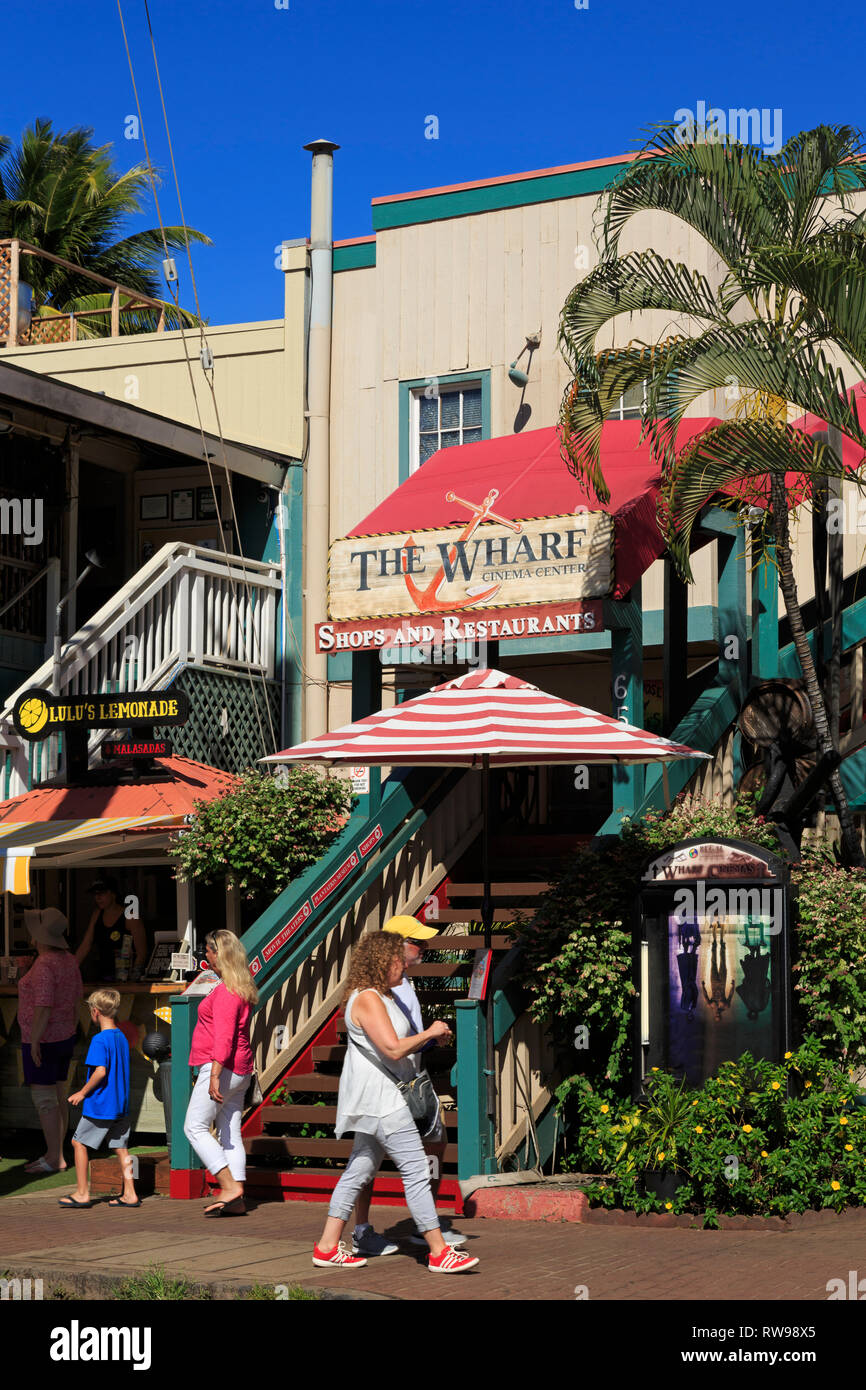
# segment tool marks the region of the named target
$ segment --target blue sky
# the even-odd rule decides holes
[[[719,108],[781,108],[784,137],[822,121],[866,126],[861,47],[862,6],[846,0],[828,8],[799,1],[692,7],[635,0],[592,0],[580,11],[568,0],[333,0],[241,0],[149,0],[187,220],[211,236],[215,246],[193,252],[203,312],[213,322],[256,320],[281,315],[281,275],[273,268],[276,242],[308,234],[310,160],[302,145],[322,135],[339,143],[335,172],[335,235],[340,238],[369,234],[371,197],[614,155],[633,148],[647,125],[704,101]],[[9,9],[3,21],[6,78],[0,130],[14,137],[37,115],[51,119],[57,127],[92,126],[99,143],[112,141],[122,168],[143,159],[142,142],[124,139],[125,119],[135,108],[115,0],[52,1]],[[122,0],[151,153],[167,177],[160,195],[166,220],[179,221],[142,0]],[[425,139],[425,117],[438,117],[439,139]],[[181,268],[182,301],[193,307],[186,265]]]

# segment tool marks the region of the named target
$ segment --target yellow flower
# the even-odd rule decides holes
[[[747,1125],[742,1126],[743,1133],[751,1133],[752,1129],[751,1125]]]
[[[670,1211],[671,1209],[672,1211],[672,1203],[668,1201],[665,1205],[666,1210]]]
[[[776,1081],[775,1080],[772,1084],[772,1090],[776,1090],[780,1089],[780,1083]]]
[[[809,1088],[813,1085],[812,1084],[811,1080],[806,1080],[804,1084],[805,1088]]]
[[[784,1057],[786,1060],[791,1058],[793,1054],[789,1051],[784,1054]]]
[[[599,1154],[601,1153],[601,1149],[598,1150]]]
[[[843,1125],[849,1124],[848,1117],[843,1115],[840,1119],[840,1124]]]
[[[662,1151],[661,1151],[657,1153],[657,1159],[660,1161],[664,1159],[666,1154]]]
[[[692,1105],[693,1107],[698,1105],[699,1101],[696,1099],[692,1101]]]
[[[847,1143],[844,1147],[845,1147],[845,1150],[849,1152],[853,1150],[853,1146],[851,1143]]]
[[[836,1191],[840,1190],[840,1183],[837,1181],[832,1181],[831,1186],[832,1190]]]
[[[767,1151],[762,1149],[761,1154],[761,1158],[765,1158],[769,1156]]]
[[[608,1113],[609,1109],[608,1105],[603,1105],[599,1108],[601,1109],[601,1113],[605,1114]]]
[[[695,1127],[695,1132],[699,1134],[703,1133],[703,1127],[699,1125]]]
[[[659,1068],[654,1066],[651,1069],[652,1072],[656,1072],[659,1071]]]

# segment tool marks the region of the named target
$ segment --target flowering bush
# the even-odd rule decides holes
[[[866,1064],[866,872],[860,869],[844,869],[813,853],[791,871],[799,893],[795,964],[795,994],[804,1030],[820,1039],[827,1053],[847,1063]]]
[[[686,1091],[672,1075],[659,1071],[650,1075],[643,1100],[625,1102],[608,1089],[595,1088],[585,1076],[572,1076],[557,1091],[560,1105],[570,1104],[576,1118],[565,1168],[604,1174],[586,1191],[593,1205],[618,1206],[638,1211],[702,1212],[712,1221],[719,1214],[777,1214],[866,1204],[866,1111],[856,1104],[859,1093],[849,1071],[825,1057],[818,1041],[811,1038],[777,1065],[745,1055],[737,1062],[729,1062],[699,1088]],[[669,1201],[646,1192],[642,1174],[656,1168],[676,1174],[681,1181]]]
[[[325,777],[309,769],[291,766],[284,781],[254,770],[246,771],[237,786],[216,800],[196,804],[196,812],[190,824],[174,836],[174,850],[179,860],[178,873],[182,879],[199,879],[207,883],[232,875],[247,901],[260,896],[275,897],[327,850],[344,823],[354,798],[348,781],[338,777]]]

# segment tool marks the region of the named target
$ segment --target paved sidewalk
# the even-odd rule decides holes
[[[324,1204],[261,1203],[244,1218],[205,1221],[200,1213],[204,1203],[151,1197],[138,1209],[118,1212],[102,1203],[86,1211],[61,1211],[54,1192],[0,1200],[0,1263],[18,1273],[47,1274],[52,1270],[123,1276],[153,1263],[197,1281],[228,1281],[241,1285],[291,1284],[415,1300],[574,1300],[576,1286],[585,1286],[590,1300],[826,1300],[828,1279],[847,1278],[850,1270],[866,1271],[866,1209],[827,1219],[821,1225],[789,1232],[724,1232],[596,1227],[591,1225],[474,1219],[455,1222],[469,1237],[466,1248],[482,1260],[474,1272],[452,1277],[432,1275],[410,1245],[403,1243],[399,1255],[371,1261],[361,1271],[317,1270],[311,1263],[311,1248],[326,1214]],[[373,1208],[376,1228],[404,1238],[412,1228],[404,1208]]]

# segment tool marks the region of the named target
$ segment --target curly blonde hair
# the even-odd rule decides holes
[[[247,954],[238,937],[232,932],[225,929],[220,929],[207,934],[206,942],[216,953],[222,982],[228,990],[254,1006],[258,1001],[258,992],[249,969]]]
[[[391,996],[389,980],[391,968],[396,959],[404,961],[404,945],[403,938],[393,933],[379,931],[365,935],[354,951],[342,998],[343,1007],[355,990],[374,988],[381,994]]]

